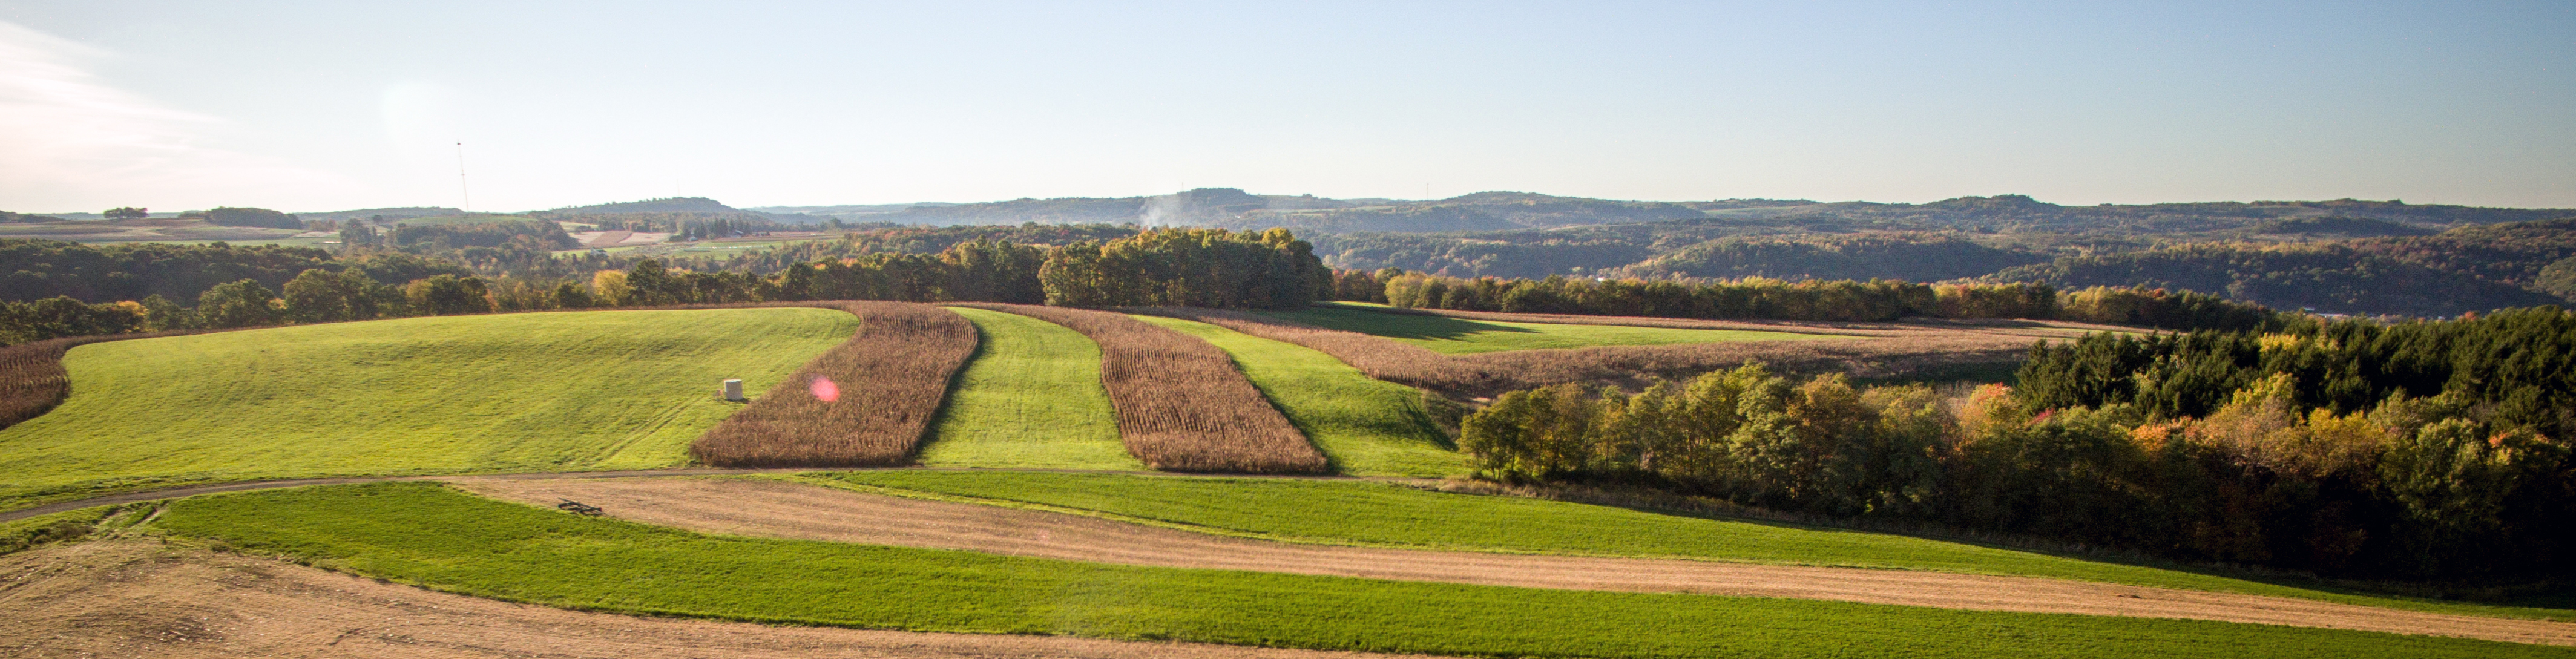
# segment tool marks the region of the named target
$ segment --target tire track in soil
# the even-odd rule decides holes
[[[1674,559],[1612,558],[1395,549],[1288,543],[1187,532],[1069,514],[874,495],[773,479],[451,479],[457,487],[491,497],[551,507],[561,497],[601,506],[614,518],[710,533],[948,549],[1131,565],[1234,570],[1541,588],[1796,598],[1959,609],[2189,619],[2463,637],[2521,643],[2576,646],[2576,624],[2430,613],[2297,599],[2052,579],[1901,570],[1769,565]]]

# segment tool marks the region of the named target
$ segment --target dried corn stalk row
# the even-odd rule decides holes
[[[807,467],[889,465],[909,462],[943,401],[951,378],[974,351],[980,338],[970,322],[955,313],[927,304],[873,301],[823,301],[758,306],[806,306],[845,310],[859,317],[861,326],[852,339],[831,349],[693,442],[690,453],[701,463],[725,467]]]

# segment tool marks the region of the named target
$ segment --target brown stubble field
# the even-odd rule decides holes
[[[1120,435],[1129,452],[1156,470],[1191,472],[1261,473],[1321,473],[1329,470],[1328,460],[1252,385],[1224,351],[1197,338],[1110,312],[1041,306],[988,303],[958,303],[963,306],[1023,315],[1071,328],[1096,342],[1102,350],[1101,379],[1114,407]]]
[[[951,378],[974,351],[980,338],[972,323],[952,312],[927,304],[872,301],[836,301],[793,304],[845,310],[858,316],[862,326],[850,340],[831,349],[693,442],[690,454],[701,463],[725,467],[812,467],[892,465],[910,460],[943,401]],[[837,400],[826,401],[816,395],[816,380],[827,379],[838,392]]]
[[[1376,378],[1437,391],[1459,398],[1487,397],[1507,391],[1571,382],[1587,382],[1635,388],[1657,378],[1677,379],[1757,361],[1787,372],[1845,371],[1857,377],[1886,377],[1964,365],[2011,363],[2025,355],[2032,344],[2048,338],[2073,338],[2090,326],[2029,323],[1771,323],[1666,319],[1639,319],[1468,312],[1439,312],[1461,318],[1550,323],[1582,320],[1581,324],[1641,324],[1627,321],[1655,321],[1651,326],[1691,329],[1742,329],[1851,335],[1850,339],[1591,347],[1575,349],[1507,351],[1454,356],[1373,335],[1323,328],[1247,312],[1153,306],[1132,311],[1211,323],[1251,335],[1296,344],[1330,354]]]

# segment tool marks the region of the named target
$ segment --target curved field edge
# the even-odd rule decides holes
[[[1345,475],[1436,477],[1464,474],[1467,460],[1448,446],[1448,440],[1424,409],[1421,391],[1398,384],[1377,380],[1325,353],[1293,344],[1255,337],[1211,324],[1162,316],[1130,315],[1135,319],[1198,337],[1227,352],[1250,381]]]
[[[1769,564],[1894,569],[2045,578],[2291,598],[2434,613],[2571,622],[2576,611],[2427,599],[2368,592],[2309,580],[2212,574],[1901,535],[1519,497],[1439,492],[1387,482],[1053,473],[880,471],[801,474],[795,480],[874,493],[1077,514],[1180,530],[1295,543],[1479,552],[1680,559]]]
[[[377,483],[216,495],[173,501],[153,526],[168,534],[341,571],[476,596],[594,611],[922,631],[1043,634],[1328,649],[1495,656],[1702,657],[1845,656],[1856,648],[1914,657],[2267,656],[2430,657],[2576,656],[2575,649],[2446,638],[2181,620],[1966,611],[1800,600],[1570,591],[1110,565],[949,551],[706,535],[479,498],[429,483]]]
[[[738,376],[757,386],[778,380],[858,327],[849,313],[820,309],[716,309],[697,310],[597,311],[418,318],[297,326],[96,343],[73,348],[65,358],[75,389],[63,406],[0,433],[0,509],[12,509],[114,493],[208,483],[320,477],[631,469],[682,465],[687,443],[737,408],[715,397],[717,380]]]
[[[1078,468],[1144,471],[1147,466],[1128,453],[1119,436],[1114,411],[1100,379],[1101,350],[1094,341],[1071,329],[1031,317],[986,309],[950,307],[973,324],[981,337],[976,350],[956,377],[916,461],[931,466]]]

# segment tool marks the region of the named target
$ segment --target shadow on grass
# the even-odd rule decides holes
[[[977,344],[970,354],[951,375],[942,393],[941,401],[931,420],[923,426],[923,439],[915,443],[910,453],[898,465],[903,466],[918,466],[921,455],[938,439],[939,429],[954,416],[959,392],[964,386],[967,371],[988,355],[993,337],[981,324],[972,323],[971,317],[970,322],[977,334]],[[941,307],[955,313],[954,307]]]
[[[2465,604],[2533,609],[2523,613],[2559,622],[2576,622],[2576,586],[2551,578],[2536,578],[2515,582],[2409,582],[2330,578],[2304,573],[2249,566],[2192,562],[2158,557],[2131,550],[2082,547],[2038,537],[1958,530],[1927,523],[1833,518],[1747,507],[1654,491],[1587,487],[1588,492],[1567,489],[1541,498],[1610,507],[1663,516],[1715,520],[1805,531],[1894,535],[2096,563],[2153,569],[2338,595],[2435,604]]]
[[[1462,340],[1469,335],[1481,333],[1540,333],[1536,330],[1444,316],[1384,313],[1360,308],[1318,306],[1296,311],[1278,312],[1260,312],[1265,315],[1327,328],[1399,339],[1428,340]]]

